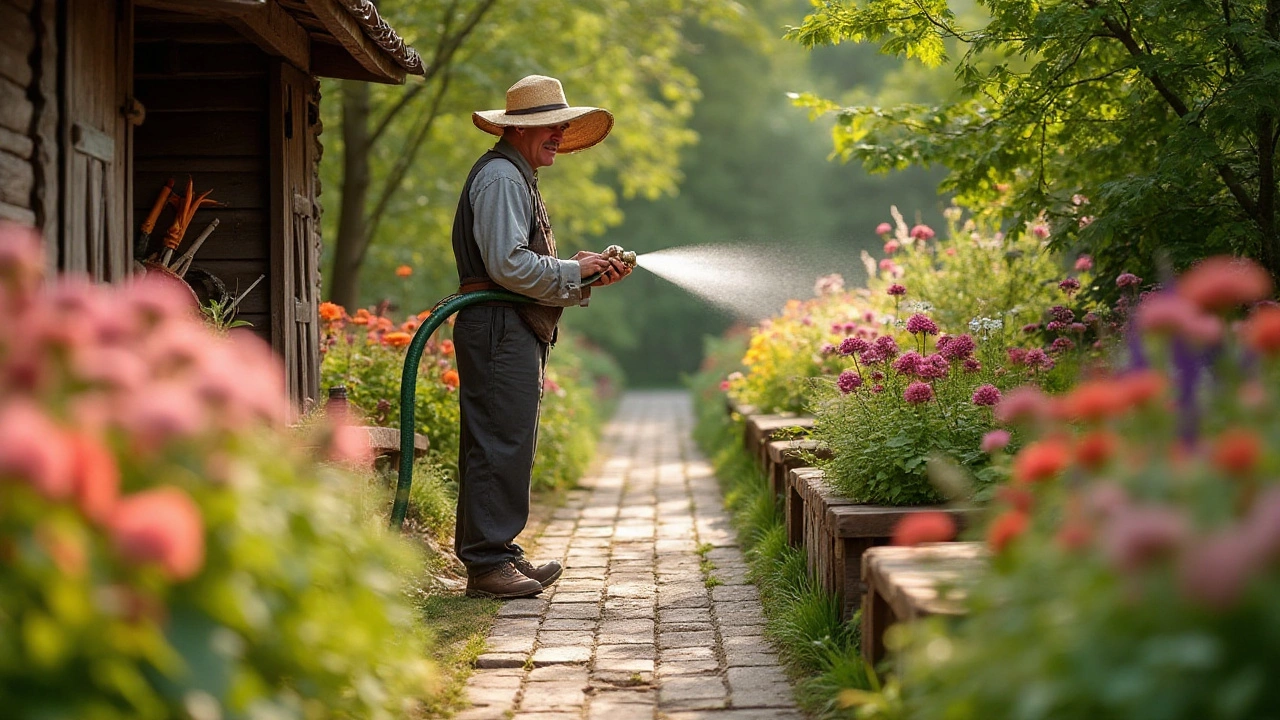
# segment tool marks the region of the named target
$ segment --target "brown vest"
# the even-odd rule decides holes
[[[483,263],[474,235],[474,211],[470,203],[470,191],[476,176],[487,163],[500,158],[508,159],[521,173],[529,190],[533,210],[528,233],[528,248],[536,254],[555,257],[557,251],[554,236],[546,209],[537,186],[536,176],[526,172],[525,163],[517,160],[517,151],[504,142],[500,142],[484,154],[474,165],[463,188],[455,216],[452,237],[453,248],[461,285],[473,285],[486,281],[493,283]],[[517,313],[538,339],[545,343],[554,344],[557,334],[557,327],[563,308],[534,303],[515,303]]]

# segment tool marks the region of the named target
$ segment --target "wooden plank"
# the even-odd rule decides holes
[[[261,157],[267,153],[267,117],[262,112],[225,112],[192,114],[170,113],[161,114],[143,125],[145,132],[138,132],[135,141],[137,157],[183,156],[190,157],[219,157],[232,156]]]
[[[259,9],[268,0],[133,0],[139,8],[207,17],[222,17],[249,12]]]
[[[4,78],[0,78],[0,126],[4,127],[16,132],[25,133],[29,131],[34,113],[34,107],[31,101],[27,96],[26,88],[15,83],[11,80]]]
[[[270,2],[251,12],[229,19],[230,24],[270,55],[281,57],[299,69],[309,72],[311,65],[310,49],[311,43],[309,34],[295,21],[291,15],[274,2]]]
[[[941,506],[896,507],[856,504],[830,506],[829,512],[832,530],[840,537],[891,537],[898,522],[909,515],[921,512],[942,512],[948,514],[955,520],[958,529],[962,530],[966,527],[971,510]]]
[[[74,150],[107,164],[113,163],[116,157],[116,139],[91,126],[81,123],[73,123],[71,135]]]
[[[32,66],[34,77],[34,146],[32,164],[35,171],[35,187],[32,202],[36,217],[35,225],[42,231],[46,239],[46,267],[51,272],[56,271],[61,224],[58,211],[61,195],[58,181],[59,163],[59,135],[60,109],[57,89],[59,80],[58,65],[57,0],[39,0],[38,25],[35,29],[38,35],[38,45],[32,57]]]
[[[196,258],[201,261],[236,260],[266,260],[269,255],[269,235],[267,231],[267,213],[263,210],[208,209],[202,211],[197,217],[179,249],[179,253],[183,252],[210,221],[216,218],[220,223],[198,251]],[[170,212],[161,215],[161,222],[157,224],[157,230],[152,233],[150,251],[158,251],[160,241],[172,217]],[[144,215],[150,208],[135,208],[135,215]]]
[[[246,289],[261,275],[268,274],[267,263],[260,259],[236,260],[203,260],[198,253],[192,264],[192,270],[202,270],[215,276],[223,283],[227,292],[233,295]],[[268,284],[268,280],[264,280],[252,290],[239,307],[242,312],[266,314],[270,309],[270,296],[271,290]]]
[[[210,218],[226,210],[260,210],[266,208],[268,202],[266,182],[267,178],[254,173],[216,173],[203,170],[197,162],[183,166],[175,166],[171,172],[139,172],[135,174],[135,182],[141,192],[134,209],[147,213],[156,194],[168,178],[175,178],[175,193],[184,193],[188,174],[192,178],[194,192],[199,193],[212,189],[212,198],[226,204],[228,208],[207,208],[199,210],[196,216],[197,222],[202,218]],[[162,217],[171,217],[171,211],[164,211]],[[265,173],[267,167],[263,164],[260,172]]]
[[[21,87],[27,87],[31,84],[33,76],[30,60],[37,39],[34,33],[29,13],[31,8],[24,10],[6,2],[0,2],[0,77],[5,77]]]
[[[398,84],[404,81],[406,71],[365,35],[363,28],[336,0],[306,0],[306,5],[311,12],[341,46],[366,70],[382,82],[394,83]]]
[[[28,160],[0,151],[0,201],[22,208],[31,209],[32,205],[32,191],[34,187],[34,169]]]
[[[31,160],[34,152],[34,140],[25,134],[17,133],[0,126],[0,151],[5,151],[24,160]]]
[[[0,4],[8,5],[16,9],[24,15],[29,15],[35,6],[34,0],[0,0]]]
[[[195,112],[256,111],[265,110],[267,91],[265,77],[249,75],[249,77],[194,79],[189,78],[177,79],[170,77],[141,79],[135,82],[134,94],[146,106],[149,121],[160,113],[173,112],[190,113]]]
[[[35,213],[26,208],[16,206],[0,201],[0,219],[12,221],[23,225],[32,226],[36,225],[36,218]]]
[[[232,156],[228,157],[202,156],[165,155],[138,158],[135,167],[138,172],[158,173],[172,178],[176,169],[184,172],[199,173],[237,173],[264,174],[267,169],[267,158],[252,156]],[[149,198],[143,198],[144,203],[149,202]]]
[[[144,9],[138,13],[135,25],[135,39],[139,44],[154,43],[195,42],[209,44],[242,44],[246,41],[243,35],[227,25],[225,21],[219,18],[199,18],[188,16],[177,18],[171,14]]]

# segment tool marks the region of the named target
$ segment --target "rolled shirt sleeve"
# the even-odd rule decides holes
[[[482,259],[491,279],[509,290],[535,299],[543,305],[568,306],[583,304],[580,266],[576,260],[563,260],[534,253],[528,246],[528,233],[533,212],[531,194],[518,169],[506,160],[495,160],[484,166],[473,181],[470,198],[474,212],[474,234]]]

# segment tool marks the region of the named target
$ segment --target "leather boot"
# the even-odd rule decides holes
[[[538,581],[527,577],[518,571],[512,563],[506,562],[489,571],[474,577],[469,576],[466,591],[468,597],[507,599],[531,597],[541,592],[543,586]]]
[[[563,571],[563,567],[558,561],[553,560],[536,567],[526,559],[522,557],[513,561],[515,568],[525,576],[539,582],[543,588],[548,587],[558,580]]]

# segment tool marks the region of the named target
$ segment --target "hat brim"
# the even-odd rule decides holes
[[[558,154],[573,153],[590,147],[600,142],[609,134],[614,122],[612,114],[602,108],[586,107],[570,107],[531,114],[512,115],[503,110],[482,111],[473,113],[473,123],[480,129],[493,135],[502,136],[505,127],[541,127],[558,125],[567,122],[571,125],[566,131],[557,151]]]

